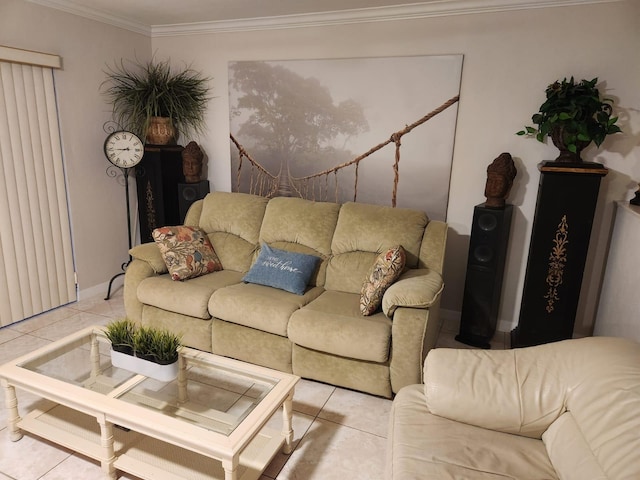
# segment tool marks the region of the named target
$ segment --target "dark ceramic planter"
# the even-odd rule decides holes
[[[582,163],[583,161],[581,155],[582,150],[588,146],[590,142],[586,141],[580,141],[576,142],[576,152],[573,152],[567,149],[564,139],[564,132],[562,127],[558,127],[551,132],[550,136],[554,145],[560,150],[560,155],[555,160],[555,162],[562,163]]]

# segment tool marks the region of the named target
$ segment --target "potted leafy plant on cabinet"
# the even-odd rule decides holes
[[[532,117],[532,121],[536,126],[526,126],[524,130],[517,132],[518,135],[534,136],[538,141],[544,142],[548,135],[556,147],[561,151],[555,162],[582,163],[581,151],[593,142],[599,147],[608,135],[620,132],[620,128],[616,125],[618,118],[613,116],[613,100],[609,98],[602,98],[596,85],[599,79],[583,80],[577,83],[572,76],[570,80],[556,81],[548,86],[545,92],[546,100]]]

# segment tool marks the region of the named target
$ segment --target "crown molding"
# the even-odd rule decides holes
[[[128,20],[128,19],[99,10],[87,7],[81,4],[77,1],[67,0],[27,0],[28,2],[55,9],[110,25],[125,29],[137,33],[150,37],[152,34],[152,26]]]
[[[146,25],[130,21],[112,14],[86,7],[73,0],[27,0],[27,1],[56,9],[153,37],[251,31],[311,27],[399,20],[471,14],[491,13],[518,10],[572,6],[581,6],[592,4],[620,2],[626,0],[429,0],[424,2],[382,7],[374,7],[325,12],[229,20],[159,25]]]
[[[624,0],[434,0],[426,2],[384,7],[376,7],[293,15],[241,19],[235,20],[166,25],[155,25],[151,27],[153,37],[266,30],[311,27],[412,19],[470,14],[491,13],[518,10],[619,2]]]

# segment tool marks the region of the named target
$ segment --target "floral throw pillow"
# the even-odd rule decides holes
[[[402,246],[397,245],[382,253],[377,257],[369,272],[366,281],[362,284],[360,303],[360,312],[366,316],[373,314],[381,305],[383,296],[386,289],[396,281],[403,271],[406,261],[406,252]]]
[[[212,245],[205,232],[201,228],[187,226],[159,227],[153,231],[152,235],[160,251],[172,279],[177,281],[196,277],[224,269]]]

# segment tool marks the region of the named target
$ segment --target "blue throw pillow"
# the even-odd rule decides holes
[[[320,258],[316,256],[286,251],[270,247],[266,244],[262,244],[261,250],[256,261],[247,274],[243,278],[244,282],[269,286],[300,295],[304,294],[306,287],[318,264]]]

